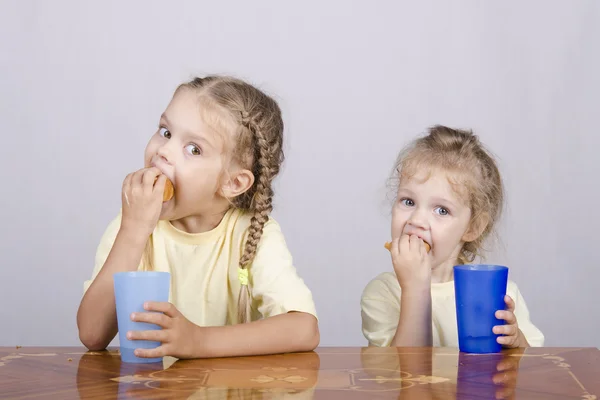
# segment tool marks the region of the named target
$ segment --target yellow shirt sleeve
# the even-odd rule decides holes
[[[400,293],[394,293],[394,288],[388,283],[383,274],[372,280],[364,289],[361,299],[361,305],[362,327],[363,334],[371,346],[385,347],[389,346],[396,332],[400,313]]]
[[[95,258],[94,266],[91,278],[88,280],[84,281],[83,288],[83,294],[87,291],[103,266],[111,250],[120,228],[121,218],[121,214],[119,211],[119,215],[110,222],[105,230],[97,248]]]
[[[294,311],[308,313],[317,317],[316,310],[311,292],[297,272],[279,225],[274,220],[270,220],[264,226],[263,233],[258,245],[255,257],[250,267],[249,274],[251,294],[253,299],[253,305],[261,314],[265,318]]]
[[[507,294],[512,298],[515,303],[515,311],[514,313],[517,319],[518,327],[523,333],[528,342],[531,347],[544,347],[545,338],[543,334],[531,321],[529,311],[525,301],[516,284],[510,280],[507,290]]]

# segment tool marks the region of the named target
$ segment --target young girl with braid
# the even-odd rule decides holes
[[[319,344],[319,331],[312,294],[297,273],[279,226],[270,216],[273,197],[272,182],[278,173],[283,159],[283,124],[280,108],[274,100],[248,83],[229,77],[210,76],[194,79],[178,87],[145,151],[145,168],[128,175],[123,182],[121,212],[109,225],[98,246],[92,278],[84,283],[84,295],[78,311],[77,320],[81,342],[92,351],[106,348],[118,332],[113,287],[113,274],[122,271],[150,270],[171,272],[170,302],[144,304],[145,312],[132,315],[134,321],[158,324],[162,330],[127,332],[129,340],[156,340],[162,344],[154,349],[136,349],[135,356],[148,358],[167,356],[183,358],[220,357],[267,354],[313,350]],[[163,193],[167,179],[174,184],[174,198],[163,203]]]

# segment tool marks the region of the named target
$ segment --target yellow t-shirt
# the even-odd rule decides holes
[[[217,227],[210,231],[196,234],[190,234],[177,229],[168,221],[159,221],[152,235],[154,270],[171,272],[170,302],[190,321],[199,326],[223,326],[237,323],[237,309],[240,287],[238,272],[239,261],[243,253],[251,216],[237,209],[229,209]],[[298,275],[279,226],[272,218],[265,225],[254,259],[249,268],[249,286],[252,299],[252,321],[293,311],[304,312],[317,316],[311,292]],[[106,261],[120,227],[121,213],[108,226],[98,246],[92,278],[84,283],[84,292],[88,289]],[[141,260],[138,270],[145,270],[145,263]]]
[[[389,346],[396,332],[400,314],[401,288],[394,272],[385,272],[376,277],[367,285],[362,294],[361,303],[362,326],[363,334],[370,344],[376,346]],[[443,283],[432,283],[431,288],[433,347],[458,347],[458,338],[455,299],[454,282],[450,281]],[[507,287],[507,294],[515,301],[515,313],[519,327],[532,347],[542,347],[544,343],[544,334],[530,321],[529,312],[524,299],[515,283],[509,280]]]

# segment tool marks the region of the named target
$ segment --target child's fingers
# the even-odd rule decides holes
[[[162,194],[164,191],[167,178],[164,174],[160,174],[158,177],[158,178],[154,185],[153,190],[155,192],[160,192],[162,198]]]
[[[410,237],[404,234],[400,236],[399,241],[399,246],[398,246],[400,253],[405,253],[410,251]]]
[[[123,186],[122,187],[123,191],[125,191],[129,190],[131,186],[134,173],[129,173],[125,178],[123,182]]]
[[[144,305],[144,310],[150,311],[161,312],[170,317],[177,317],[179,314],[179,312],[174,305],[168,302],[146,302]]]
[[[496,391],[495,395],[495,399],[501,400],[502,399],[507,399],[512,397],[515,391],[515,387],[511,385],[500,388]]]
[[[151,167],[143,172],[142,181],[142,183],[144,187],[145,192],[150,193],[154,192],[153,191],[155,182],[157,177],[162,174],[160,170],[159,169],[155,167]]]
[[[131,320],[135,322],[140,322],[149,323],[153,324],[158,325],[163,328],[170,328],[172,325],[172,320],[173,319],[162,313],[150,312],[145,313],[144,312],[140,313],[133,313],[131,316]]]
[[[518,361],[513,360],[515,357],[510,357],[501,361],[497,364],[496,369],[498,372],[502,372],[512,370],[514,370],[517,365],[518,365]]]
[[[495,334],[509,336],[516,336],[518,332],[518,329],[516,325],[498,325],[493,328],[493,333]]]
[[[515,308],[515,304],[512,298],[508,295],[506,295],[504,299],[508,309],[508,311],[513,312],[514,312]]]
[[[499,385],[504,385],[508,383],[513,382],[516,380],[517,376],[517,371],[505,371],[503,372],[497,373],[493,375],[492,380],[494,384]]]
[[[507,347],[514,347],[514,345],[516,341],[516,337],[507,335],[508,336],[499,336],[497,339],[497,343]]]
[[[126,337],[130,340],[144,340],[162,342],[160,343],[166,342],[168,338],[166,330],[150,330],[148,331],[128,331]]]
[[[399,245],[400,237],[394,237],[391,242],[389,250],[390,250],[391,255],[397,255],[399,250]]]
[[[500,310],[496,311],[495,316],[498,319],[505,320],[507,324],[516,324],[517,320],[515,314],[511,311]]]
[[[414,235],[410,235],[409,241],[410,249],[411,251],[415,251],[419,253],[421,253],[421,251],[423,247],[423,241],[418,236]]]
[[[137,357],[144,358],[158,358],[162,357],[167,356],[167,353],[163,344],[161,346],[151,349],[145,349],[139,348],[134,351],[134,353]]]

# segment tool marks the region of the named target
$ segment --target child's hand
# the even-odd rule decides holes
[[[161,342],[159,347],[152,349],[136,349],[134,353],[136,356],[144,358],[154,358],[158,357],[171,356],[182,359],[195,357],[194,350],[194,339],[201,328],[191,322],[180,313],[173,304],[166,302],[149,302],[144,304],[144,309],[148,311],[154,311],[156,312],[133,313],[131,317],[132,321],[150,323],[158,325],[163,329],[159,330],[139,331],[128,331],[127,338],[131,340],[145,340]]]
[[[431,281],[431,263],[429,258],[423,241],[415,235],[403,235],[393,240],[390,252],[391,252],[394,269],[401,287],[404,290],[416,287],[430,287]]]
[[[498,325],[493,328],[493,333],[504,335],[497,338],[497,342],[506,348],[529,347],[529,345],[524,335],[518,326],[518,322],[514,313],[515,308],[515,304],[513,300],[510,296],[506,295],[505,300],[508,310],[498,310],[495,314],[496,318],[507,321],[505,325]]]
[[[143,230],[144,234],[150,235],[154,229],[160,216],[163,200],[163,193],[166,180],[166,176],[162,175],[160,170],[154,167],[149,168],[144,168],[128,175],[123,182],[122,195],[122,226],[137,230]]]

